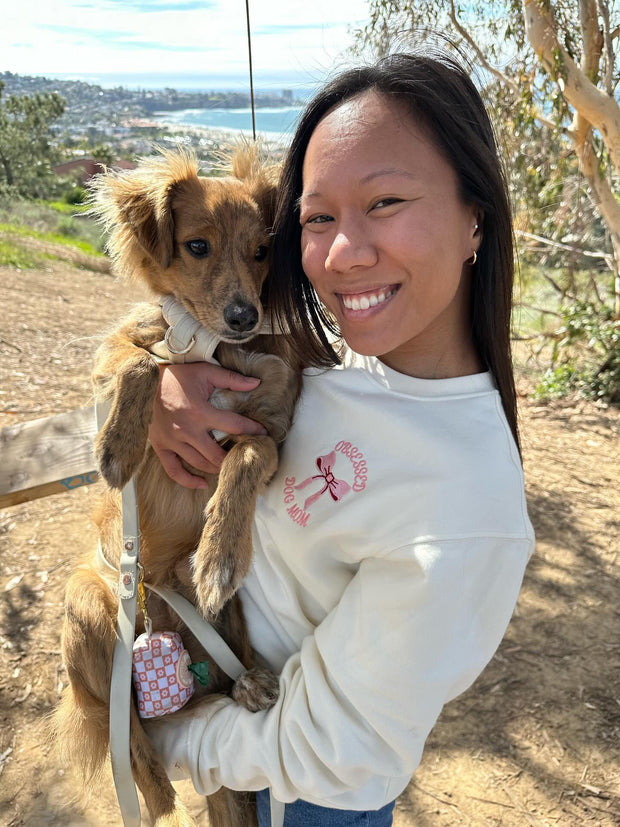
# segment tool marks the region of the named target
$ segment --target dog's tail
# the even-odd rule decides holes
[[[91,566],[84,565],[77,568],[68,581],[65,598],[65,616],[62,638],[63,657],[69,681],[62,694],[60,702],[51,720],[53,742],[63,763],[72,764],[79,770],[86,786],[96,780],[108,754],[109,742],[109,692],[112,656],[116,635],[116,599],[106,582]]]
[[[77,700],[74,686],[69,685],[64,690],[59,704],[49,720],[49,735],[53,749],[61,766],[72,766],[79,774],[85,788],[90,789],[97,783],[109,752],[109,713],[106,705],[91,696]]]
[[[221,788],[215,794],[209,795],[206,801],[210,827],[231,827],[231,825],[247,827],[257,827],[256,802],[254,793],[237,792],[226,788]]]

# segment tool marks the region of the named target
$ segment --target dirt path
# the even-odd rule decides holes
[[[490,827],[620,825],[620,648],[619,413],[582,402],[542,407],[523,402],[522,425],[529,503],[538,538],[537,554],[530,565],[518,609],[498,654],[474,687],[445,710],[428,743],[421,768],[398,803],[395,827]],[[63,587],[75,557],[95,539],[88,515],[97,493],[95,486],[0,511],[0,825],[91,825],[95,827],[121,824],[108,783],[88,809],[74,800],[79,790],[69,772],[52,759],[41,728],[66,681],[59,650]],[[129,293],[107,275],[52,262],[47,270],[22,272],[0,267],[2,322],[0,333],[0,427],[89,404],[89,363],[99,333],[130,303]],[[196,813],[203,811],[201,800],[182,786]]]

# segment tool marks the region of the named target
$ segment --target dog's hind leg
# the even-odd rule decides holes
[[[269,481],[277,469],[278,456],[276,444],[270,436],[239,436],[222,464],[217,489],[206,508],[207,521],[193,560],[193,581],[199,606],[205,617],[214,617],[238,589],[249,568],[252,555],[252,525],[257,494]]]
[[[132,704],[131,713],[131,749],[132,769],[135,781],[142,793],[154,827],[196,827],[196,823],[179,797],[160,762],[153,744],[142,727],[137,711]]]

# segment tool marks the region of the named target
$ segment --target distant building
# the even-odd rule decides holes
[[[60,177],[75,175],[80,184],[85,184],[94,176],[103,172],[105,169],[104,165],[92,158],[88,157],[82,157],[57,165],[53,167],[54,172]],[[137,165],[129,160],[119,159],[112,165],[112,169],[134,169]]]

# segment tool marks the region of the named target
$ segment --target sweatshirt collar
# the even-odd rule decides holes
[[[362,370],[375,382],[386,389],[418,397],[425,397],[430,398],[452,396],[468,396],[477,394],[493,392],[496,388],[492,374],[489,371],[470,375],[443,379],[422,379],[397,372],[381,362],[377,357],[361,355],[347,349],[343,356],[343,367]]]

